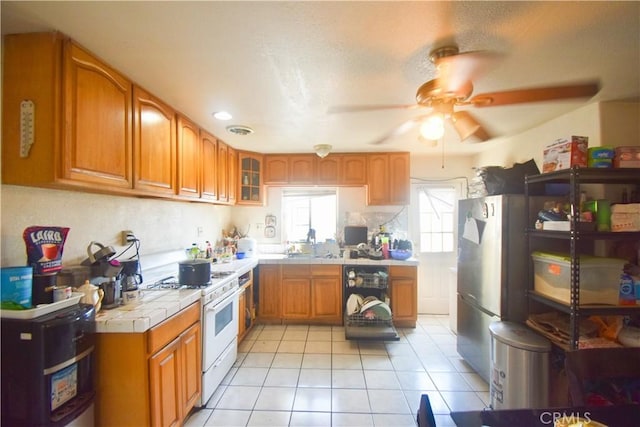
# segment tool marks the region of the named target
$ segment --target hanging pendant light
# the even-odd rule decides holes
[[[321,158],[323,158],[327,156],[330,152],[332,148],[332,146],[328,144],[319,144],[314,146],[314,150],[317,155]]]

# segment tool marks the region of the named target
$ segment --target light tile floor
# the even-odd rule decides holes
[[[455,426],[449,415],[450,411],[482,409],[489,406],[489,387],[456,352],[455,335],[448,329],[448,316],[420,315],[416,329],[400,329],[401,340],[397,341],[345,341],[344,327],[288,325],[256,325],[240,345],[237,362],[204,408],[194,410],[186,422],[186,427],[217,426],[377,426],[414,426],[421,394],[428,392],[438,426]]]

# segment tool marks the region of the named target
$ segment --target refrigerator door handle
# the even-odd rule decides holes
[[[483,307],[478,304],[477,299],[474,295],[466,293],[467,294],[459,294],[462,299],[467,301],[467,303],[472,305],[479,310],[490,316],[495,317],[498,319],[501,317],[497,315],[497,314],[491,311],[490,311]]]

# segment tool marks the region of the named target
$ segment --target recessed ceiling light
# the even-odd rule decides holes
[[[232,119],[232,115],[229,113],[225,111],[218,111],[220,112],[216,112],[212,115],[217,119],[220,120],[224,120],[224,121]]]

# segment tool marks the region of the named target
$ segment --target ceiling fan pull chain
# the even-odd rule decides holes
[[[442,170],[443,169],[445,168],[444,161],[445,154],[444,151],[444,140],[443,136],[440,140],[440,142],[442,146],[441,164],[441,166]]]

